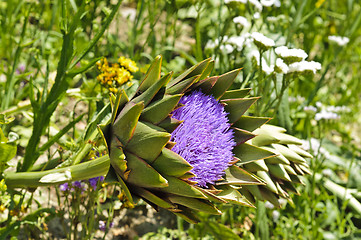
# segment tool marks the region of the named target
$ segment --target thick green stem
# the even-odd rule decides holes
[[[26,187],[33,187],[55,185],[70,181],[74,181],[87,179],[100,176],[104,176],[108,172],[110,164],[109,157],[108,155],[105,155],[93,160],[68,167],[61,168],[38,172],[6,172],[4,175],[5,183],[9,188]],[[50,174],[54,174],[58,173],[60,174],[66,172],[64,171],[68,171],[71,173],[71,177],[69,180],[59,179],[59,182],[55,179],[50,182],[40,182],[41,178]]]

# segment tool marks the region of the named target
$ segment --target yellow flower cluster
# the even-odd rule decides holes
[[[105,87],[110,91],[114,93],[118,93],[118,88],[129,81],[133,78],[132,72],[138,71],[138,67],[137,67],[135,62],[131,60],[124,57],[120,57],[117,62],[119,63],[109,64],[106,58],[104,58],[98,62],[97,61],[97,66],[100,73],[97,77],[97,80]]]

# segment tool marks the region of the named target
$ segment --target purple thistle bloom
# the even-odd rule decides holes
[[[180,101],[184,106],[173,111],[173,118],[185,121],[172,132],[172,140],[177,144],[171,149],[190,163],[194,167],[191,171],[196,175],[192,180],[197,182],[199,186],[206,187],[208,183],[213,184],[223,176],[225,170],[229,165],[233,158],[232,150],[236,144],[233,138],[233,133],[228,122],[227,113],[224,108],[214,97],[203,94],[201,91],[196,91],[188,95],[183,96]]]

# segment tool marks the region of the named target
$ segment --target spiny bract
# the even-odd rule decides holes
[[[269,128],[265,131],[253,132],[267,122],[270,118],[245,116],[243,115],[247,110],[258,98],[252,97],[246,97],[250,89],[228,90],[231,86],[240,69],[235,70],[219,76],[208,76],[214,67],[214,61],[207,59],[187,70],[176,78],[172,80],[172,73],[160,76],[162,58],[158,56],[153,62],[135,94],[129,98],[122,89],[115,97],[111,97],[112,109],[112,116],[108,125],[102,127],[103,134],[108,148],[111,166],[108,176],[115,176],[121,185],[129,201],[133,202],[133,196],[141,197],[155,208],[162,207],[193,223],[199,222],[195,213],[199,211],[215,214],[222,213],[211,203],[234,203],[248,206],[252,206],[255,198],[277,202],[279,197],[288,198],[287,190],[296,191],[292,183],[301,182],[298,176],[308,172],[308,167],[303,157],[310,157],[298,148],[296,150],[289,148],[288,144],[297,144],[293,137],[286,134],[282,130]],[[174,151],[170,150],[183,145],[180,140],[173,138],[171,134],[177,135],[176,129],[183,122],[177,119],[177,111],[182,105],[180,100],[184,95],[188,96],[195,91],[210,96],[217,102],[223,106],[228,118],[230,128],[229,132],[233,132],[232,156],[221,160],[228,163],[220,180],[214,179],[207,181],[207,186],[197,178],[196,163],[194,166]],[[185,132],[181,138],[187,137]],[[290,173],[289,178],[284,173]],[[255,142],[250,142],[253,137]],[[263,139],[270,141],[259,141]]]

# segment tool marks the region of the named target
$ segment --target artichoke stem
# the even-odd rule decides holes
[[[14,188],[21,187],[19,188],[29,187],[33,187],[55,185],[61,184],[65,182],[83,180],[95,177],[102,176],[106,175],[109,169],[110,164],[109,155],[105,155],[93,160],[89,161],[68,167],[54,169],[45,171],[35,172],[5,172],[4,177],[6,185],[10,188]],[[62,179],[57,180],[55,179],[50,182],[43,182],[39,180],[45,176],[51,174],[63,173],[68,170],[71,174],[71,179],[66,180]]]

